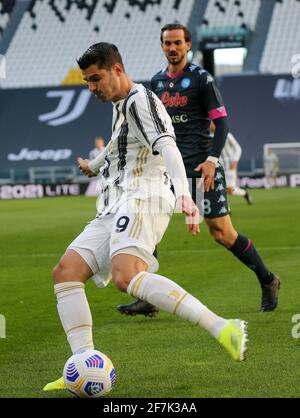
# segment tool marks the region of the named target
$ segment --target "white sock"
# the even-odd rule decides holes
[[[219,334],[220,330],[227,324],[227,320],[220,317],[215,314],[199,301],[174,282],[167,278],[153,273],[141,272],[132,279],[126,292],[135,297],[146,301],[165,311],[175,314],[186,320],[199,325],[210,333],[215,337]]]
[[[73,354],[80,351],[90,349],[94,349],[92,334],[92,318],[88,302],[85,294],[84,285],[82,282],[64,282],[66,283],[55,284],[54,288],[57,299],[57,309],[65,332]]]
[[[246,195],[246,191],[244,189],[236,188],[238,187],[234,188],[234,191],[233,189],[232,195],[239,196],[244,196]]]

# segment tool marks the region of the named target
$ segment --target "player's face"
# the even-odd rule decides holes
[[[87,83],[90,92],[94,94],[98,99],[104,102],[115,101],[115,98],[118,97],[120,89],[120,68],[119,64],[113,65],[111,69],[104,69],[100,68],[95,64],[82,71],[83,78]]]
[[[163,41],[161,44],[164,53],[169,63],[169,64],[176,65],[180,64],[182,61],[187,59],[187,54],[191,47],[191,42],[186,42],[185,40],[184,31],[181,29],[176,29],[172,30],[168,30],[164,31],[163,36]]]

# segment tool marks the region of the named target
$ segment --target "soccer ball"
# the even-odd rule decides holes
[[[98,398],[110,392],[115,382],[115,369],[110,359],[102,352],[95,350],[89,350],[80,352],[73,355],[68,359],[64,367],[63,376],[67,390],[75,396],[82,398]]]

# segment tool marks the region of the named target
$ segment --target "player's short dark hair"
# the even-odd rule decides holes
[[[91,45],[77,61],[79,66],[81,70],[85,70],[92,65],[96,64],[99,68],[106,69],[110,69],[113,65],[117,63],[121,64],[124,70],[123,61],[118,49],[114,44],[103,42],[102,42]]]
[[[170,23],[172,24],[167,24],[161,28],[161,34],[160,39],[162,43],[163,41],[163,33],[168,30],[173,30],[182,29],[184,32],[185,41],[188,42],[192,41],[191,33],[190,32],[187,27],[179,23]]]

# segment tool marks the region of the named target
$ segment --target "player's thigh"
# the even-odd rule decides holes
[[[198,206],[200,211],[200,215],[206,219],[212,219],[226,217],[229,213],[228,202],[227,198],[226,187],[225,174],[222,166],[219,164],[216,168],[214,184],[214,188],[200,195],[200,199],[198,198],[199,194],[197,194],[197,179],[193,177],[192,188],[193,198]]]
[[[53,271],[53,279],[55,283],[70,281],[77,281],[86,282],[91,275],[92,275],[92,271],[90,267],[86,262],[82,256],[72,249],[68,249],[62,257],[56,266]]]
[[[265,176],[267,177],[271,177],[272,173],[272,169],[271,171],[268,167],[266,170],[265,168]]]
[[[130,199],[121,207],[116,215],[112,226],[110,246],[110,253],[112,258],[118,254],[128,254],[139,258],[148,264],[149,271],[156,271],[158,267],[157,259],[152,255],[156,246],[162,238],[168,226],[171,216],[171,208],[165,209],[152,207],[150,209],[147,201],[136,199]]]
[[[111,268],[109,253],[109,246],[111,231],[111,225],[113,220],[113,216],[109,216],[102,218],[97,218],[90,222],[81,233],[73,241],[68,247],[68,250],[72,250],[78,253],[82,257],[89,267],[92,272],[92,275],[100,272],[100,274],[103,278],[108,276]]]

